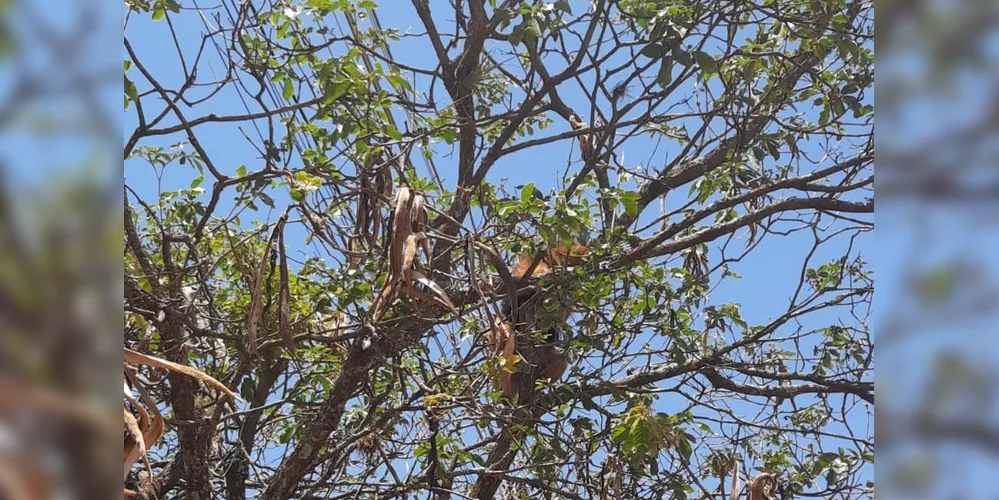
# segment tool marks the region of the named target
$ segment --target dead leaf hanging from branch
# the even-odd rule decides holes
[[[489,331],[489,343],[492,350],[491,356],[492,360],[490,374],[494,379],[498,380],[503,397],[513,400],[516,390],[516,386],[513,381],[513,377],[517,370],[517,364],[519,360],[516,353],[516,337],[510,324],[496,318],[492,327]]]
[[[283,232],[284,227],[288,217],[288,212],[285,212],[277,222],[268,240],[256,271],[253,288],[251,291],[251,301],[248,313],[247,338],[249,352],[255,354],[258,348],[257,344],[258,332],[262,319],[262,287],[266,270],[266,266],[272,251],[279,237]]]
[[[428,258],[431,254],[425,231],[428,218],[423,195],[406,187],[400,187],[396,193],[390,238],[389,265],[389,274],[384,287],[373,303],[373,317],[377,320],[383,316],[391,304],[401,293],[405,293],[409,299],[429,300],[438,302],[455,314],[459,314],[443,288],[428,278],[421,270],[422,266],[417,256],[421,247]],[[420,290],[416,285],[426,287],[431,293]]]
[[[354,230],[348,241],[348,268],[354,268],[361,264],[370,253],[377,248],[377,242],[383,220],[381,209],[386,204],[384,200],[392,198],[392,188],[390,164],[389,159],[381,155],[381,165],[374,167],[372,161],[367,162],[366,168],[370,169],[374,168],[374,182],[373,186],[369,173],[362,173],[360,177],[360,190],[356,213]]]
[[[196,379],[208,386],[222,392],[227,396],[234,399],[238,399],[235,393],[219,381],[208,375],[196,369],[168,361],[158,357],[144,354],[125,348],[124,349],[124,362],[127,364],[135,364],[164,369],[173,372],[182,374]]]
[[[280,336],[287,349],[292,349],[294,342],[292,329],[290,323],[290,281],[287,260],[287,254],[284,239],[284,231],[280,231],[278,237],[279,266],[280,270],[279,305],[279,330]]]
[[[124,375],[127,383],[124,387],[124,443],[123,458],[124,478],[126,479],[134,463],[141,459],[152,478],[152,473],[147,454],[149,448],[155,444],[162,436],[165,428],[165,423],[156,403],[150,396],[136,375],[135,370],[130,364],[163,369],[191,377],[221,392],[229,398],[237,399],[236,395],[222,383],[210,376],[196,369],[124,348]],[[138,400],[132,395],[130,387],[139,393]],[[139,415],[137,419],[130,407]]]
[[[584,162],[589,162],[593,147],[590,135],[589,134],[585,134],[578,137],[581,155]],[[570,124],[572,129],[578,131],[588,128],[587,124],[581,120],[582,119],[575,115],[570,115]]]

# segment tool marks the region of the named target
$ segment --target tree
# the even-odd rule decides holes
[[[413,2],[409,5],[346,1],[179,3],[169,0],[127,0],[125,47],[126,172],[125,345],[131,349],[197,368],[243,396],[231,403],[187,376],[148,386],[166,416],[166,436],[150,452],[152,476],[137,466],[126,485],[146,496],[244,499],[374,497],[718,498],[760,472],[773,473],[787,490],[838,498],[873,495],[873,363],[868,321],[874,279],[861,254],[873,222],[873,10],[869,3],[832,0],[744,2],[681,1]],[[494,319],[520,286],[549,296],[569,370],[561,380],[527,389],[530,397],[504,401],[491,375],[498,360],[486,345]],[[505,270],[517,257],[576,242],[590,247],[582,263],[539,279],[513,280]],[[529,346],[521,357],[501,359],[510,371],[530,368]]]

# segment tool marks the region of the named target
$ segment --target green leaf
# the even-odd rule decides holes
[[[524,23],[525,27],[524,29],[524,33],[529,41],[535,40],[540,37],[542,33],[541,28],[537,20],[532,18]]]
[[[683,457],[689,460],[692,453],[692,447],[690,443],[687,439],[680,439],[677,444],[677,449]]]
[[[671,51],[675,61],[686,67],[691,65],[693,61],[689,53],[685,51],[678,45]]]
[[[292,79],[286,78],[284,82],[283,91],[283,97],[285,100],[289,100],[293,97],[294,93],[294,88]]]
[[[780,159],[780,150],[775,142],[768,141],[765,143],[768,151],[775,161]]]
[[[515,27],[512,31],[509,37],[509,40],[512,45],[516,46],[520,44],[524,36],[524,28],[522,24]]]
[[[404,137],[400,131],[390,124],[386,124],[383,128],[383,132],[391,138],[398,141]]]
[[[245,165],[241,165],[236,169],[236,174],[241,177],[246,175],[247,169]]]
[[[243,380],[243,382],[240,387],[240,394],[243,399],[247,401],[252,401],[255,393],[256,387],[255,381],[249,377]]]
[[[761,162],[764,160],[765,156],[765,152],[759,147],[754,147],[753,149],[753,153],[756,160]]]
[[[746,63],[744,69],[743,78],[748,82],[754,82],[756,75],[756,71],[757,61],[754,59]]]
[[[299,202],[301,202],[304,198],[304,193],[300,190],[296,189],[292,189],[291,192],[291,197],[294,201]]]
[[[535,190],[535,183],[529,183],[521,188],[521,200],[525,202],[533,198]]]
[[[555,8],[564,12],[568,14],[572,15],[571,6],[567,0],[558,0],[555,4]]]
[[[134,83],[129,78],[125,77],[124,80],[124,92],[126,97],[125,104],[125,108],[127,109],[129,101],[136,101],[138,97],[137,93],[137,89]]]
[[[335,83],[332,87],[332,91],[328,95],[329,101],[334,101],[338,99],[344,95],[348,89],[348,85],[344,83],[340,82],[341,83]]]
[[[165,11],[163,7],[159,5],[157,5],[154,9],[152,16],[152,21],[157,21],[161,19],[165,16]]]
[[[390,74],[385,77],[393,87],[397,90],[403,89],[408,90],[412,90],[411,86],[407,80],[399,75]]]
[[[666,88],[672,81],[673,57],[665,57],[662,62],[657,77],[657,82],[661,87]]]
[[[190,187],[191,189],[195,189],[199,187],[203,181],[205,176],[201,175],[195,179],[191,182]]]
[[[637,215],[639,210],[638,200],[640,199],[640,194],[636,192],[624,192],[621,197],[621,201],[625,209],[626,214],[630,217],[633,217]]]
[[[705,74],[713,74],[718,72],[718,63],[712,56],[702,51],[697,51],[692,55]]]
[[[648,44],[640,50],[640,54],[646,57],[654,59],[661,57],[665,54],[666,49],[663,45],[653,42]]]
[[[272,209],[276,207],[273,200],[270,196],[265,193],[260,192],[259,196],[262,202]]]

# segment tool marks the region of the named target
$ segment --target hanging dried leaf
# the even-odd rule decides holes
[[[622,478],[624,474],[623,470],[623,466],[620,461],[616,461],[615,480],[615,498],[619,500],[623,498],[622,493]]]
[[[284,231],[280,231],[278,238],[279,264],[280,272],[279,303],[279,330],[280,336],[286,347],[289,349],[293,348],[294,340],[289,318],[290,314],[290,282],[287,260],[286,247],[284,241]]]
[[[378,169],[376,173],[376,191],[387,199],[391,199],[393,194],[393,189],[392,176],[390,162],[384,161]]]
[[[410,212],[411,202],[411,191],[406,187],[401,187],[396,193],[392,223],[392,233],[390,234],[389,271],[384,288],[375,300],[373,306],[373,312],[375,319],[379,318],[386,312],[389,305],[395,298],[398,285],[402,279],[406,252],[407,240],[410,233],[412,224]]]
[[[258,332],[261,323],[262,307],[262,296],[263,292],[262,287],[266,270],[266,266],[269,260],[270,253],[279,235],[282,231],[288,216],[288,212],[285,212],[280,218],[276,224],[269,238],[256,271],[253,288],[251,291],[251,301],[248,313],[248,340],[247,338],[249,352],[253,353],[257,353],[257,342]]]
[[[391,250],[389,258],[390,262],[390,278],[394,278],[398,279],[401,275],[404,259],[404,251],[407,238],[411,232],[412,227],[411,208],[412,193],[407,187],[401,187],[397,192],[395,203],[395,209],[393,215],[393,225],[391,237]]]
[[[125,368],[125,377],[139,393],[141,399],[137,402],[127,390],[124,398],[129,401],[139,414],[138,424],[141,431],[141,437],[147,449],[159,441],[165,431],[165,422],[154,401],[137,378],[132,368]],[[128,453],[126,450],[126,458],[125,471],[126,477],[135,459],[128,463]],[[147,470],[152,478],[147,462]],[[142,459],[147,460],[144,454]]]
[[[491,349],[490,353],[494,355],[502,351],[503,343],[505,337],[508,333],[509,325],[502,321],[499,317],[495,317],[492,326],[489,330],[487,336],[488,344]]]
[[[148,473],[152,478],[152,470],[148,458],[148,449],[156,443],[162,437],[164,430],[164,421],[155,403],[130,371],[126,369],[125,376],[140,392],[141,403],[133,398],[131,394],[126,392],[125,398],[140,415],[137,421],[127,406],[124,408],[125,418],[124,476],[126,480],[133,464],[141,457]],[[136,423],[133,428],[131,423]]]
[[[132,466],[140,457],[149,471],[151,472],[151,467],[148,461],[146,445],[143,437],[143,433],[134,415],[126,408],[124,408],[124,427],[126,433],[124,444],[124,479],[126,480]]]
[[[589,134],[585,134],[578,137],[581,155],[584,161],[589,161],[592,151],[592,146],[590,136]],[[587,127],[586,123],[579,117],[573,114],[569,117],[570,124],[572,129],[577,131],[586,129]]]
[[[165,422],[161,414],[158,409],[156,401],[153,400],[146,389],[141,383],[133,370],[127,369],[125,372],[126,376],[135,388],[139,395],[139,407],[148,409],[148,414],[143,415],[150,420],[148,425],[143,424],[143,419],[140,419],[140,427],[144,429],[144,438],[147,445],[152,445],[159,441],[163,434],[165,429]]]
[[[124,427],[123,472],[125,481],[135,461],[142,460],[150,477],[152,477],[152,472],[148,457],[148,449],[160,440],[165,430],[165,422],[155,403],[135,374],[134,369],[127,365],[131,364],[159,368],[192,377],[222,392],[229,397],[237,399],[237,396],[224,385],[201,371],[153,356],[140,353],[124,347],[124,373],[127,384],[123,388],[123,396],[126,403],[123,409],[124,419]],[[128,384],[140,394],[138,399],[133,397]],[[129,406],[140,416],[137,420]]]
[[[423,233],[411,233],[406,236],[406,240],[404,244],[403,259],[400,276],[406,281],[412,281],[408,279],[408,275],[413,268],[413,264],[415,260],[417,252],[419,248],[419,241],[426,238]]]
[[[365,159],[364,170],[359,176],[360,184],[354,230],[348,242],[349,257],[348,268],[355,268],[361,264],[373,250],[377,248],[383,217],[381,210],[384,203],[382,197],[391,198],[392,193],[391,174],[384,153],[371,154]],[[375,161],[380,161],[382,165],[375,167]],[[372,184],[372,170],[374,174],[374,184]]]
[[[740,477],[740,468],[738,459],[733,457],[728,465],[729,471],[732,475],[731,486],[731,500],[738,500],[741,488]]]
[[[148,400],[148,395],[142,390],[145,395],[141,404],[133,398],[129,392],[125,392],[125,398],[139,414],[140,418],[137,421],[128,406],[124,406],[124,426],[125,434],[123,479],[127,480],[128,475],[135,462],[141,458],[148,474],[152,478],[152,470],[148,458],[148,449],[162,437],[164,426],[163,418],[156,407],[155,402]],[[126,378],[133,382],[136,386],[141,388],[130,371],[126,370]]]
[[[600,496],[601,500],[620,500],[620,465],[615,455],[610,454],[604,462],[602,471],[603,479]]]
[[[774,475],[770,473],[761,473],[749,484],[749,494],[747,500],[775,500],[772,496],[773,491],[776,489],[776,479]]]
[[[425,199],[421,194],[414,199],[412,211],[413,215],[413,220],[412,231],[424,234],[427,228],[428,220],[428,215],[425,206]],[[430,258],[432,254],[429,244],[429,239],[424,236],[420,241],[426,256]]]
[[[492,357],[490,376],[498,381],[503,397],[511,400],[516,392],[516,385],[514,379],[516,371],[516,339],[511,325],[498,318],[494,318],[494,322],[489,332],[488,340]]]
[[[428,278],[421,272],[413,270],[410,275],[420,284],[427,287],[433,292],[435,297],[440,303],[448,308],[453,314],[458,315],[459,312],[454,305],[442,287]]]
[[[426,227],[427,217],[424,196],[403,186],[395,194],[389,257],[389,274],[384,287],[375,300],[373,306],[373,314],[376,319],[382,316],[401,290],[413,298],[440,303],[457,315],[458,311],[442,288],[419,271],[417,256],[421,247],[427,256],[431,255],[426,233],[421,230]],[[429,295],[415,287],[414,280],[420,285],[427,287],[433,294]]]
[[[234,399],[239,397],[223,384],[210,376],[196,369],[175,363],[154,356],[143,354],[124,347],[124,363],[137,364],[157,368],[165,369],[172,372],[183,374],[196,379]]]

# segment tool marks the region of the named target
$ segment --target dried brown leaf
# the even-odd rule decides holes
[[[760,473],[749,485],[748,500],[770,500],[771,495],[770,495],[776,486],[776,480],[774,475],[770,473]]]
[[[375,248],[378,236],[381,230],[381,226],[383,217],[379,207],[375,206],[371,212],[371,216],[372,224],[370,232],[365,234],[368,244],[368,248]]]
[[[738,458],[733,458],[729,464],[729,471],[732,475],[731,486],[731,500],[738,500],[741,488],[740,477],[740,470]]]
[[[413,207],[413,221],[412,230],[415,232],[424,232],[428,225],[428,217],[427,210],[425,206],[425,197],[421,194],[417,194],[414,200]],[[428,238],[424,237],[420,241],[422,245],[424,252],[428,259],[432,256]]]
[[[393,219],[393,226],[391,238],[391,252],[389,256],[390,266],[389,280],[400,278],[404,259],[404,248],[407,237],[411,231],[410,205],[411,197],[411,193],[409,189],[405,187],[401,187],[396,194],[395,207]]]
[[[127,408],[124,408],[124,428],[128,435],[125,440],[124,447],[124,476],[123,480],[127,478],[132,466],[137,460],[142,459],[147,469],[151,474],[151,467],[148,461],[147,452],[143,434],[135,417]]]
[[[489,342],[493,350],[493,354],[498,354],[502,351],[505,340],[510,334],[512,330],[509,324],[496,317],[493,326],[489,332]]]
[[[401,271],[400,278],[405,279],[412,269],[419,246],[419,241],[423,233],[408,234],[404,245],[403,262],[400,271]]]
[[[290,282],[287,260],[286,247],[284,241],[284,231],[280,231],[278,238],[278,244],[280,276],[279,301],[279,334],[286,347],[292,349],[294,342],[292,330],[290,324]]]
[[[503,358],[504,362],[500,375],[500,383],[502,392],[505,397],[511,399],[515,396],[516,390],[516,386],[513,379],[516,368],[514,364],[514,359],[516,355],[516,336],[509,324],[502,324],[505,328],[501,330],[502,334],[503,352]]]
[[[391,199],[393,192],[393,187],[391,170],[387,162],[378,169],[376,176],[376,188],[378,192],[387,198]]]
[[[156,401],[153,400],[132,370],[126,369],[125,375],[133,385],[140,396],[140,404],[136,404],[129,393],[128,397],[140,411],[140,426],[143,430],[143,436],[147,446],[151,446],[160,440],[163,434],[165,422],[161,414],[158,409]],[[147,414],[145,410],[149,410]]]
[[[435,296],[439,302],[446,306],[453,314],[458,315],[459,313],[443,288],[420,272],[412,269],[411,275],[417,282],[425,286],[434,292]]]
[[[253,288],[251,291],[251,301],[248,313],[248,348],[251,353],[256,353],[257,347],[257,336],[261,321],[262,309],[262,286],[270,254],[278,235],[282,231],[288,216],[286,211],[277,222],[269,238],[256,271]]]
[[[210,376],[196,369],[175,363],[154,356],[143,354],[124,347],[124,362],[169,370],[169,371],[186,375],[196,379],[234,399],[239,397],[223,384]]]

